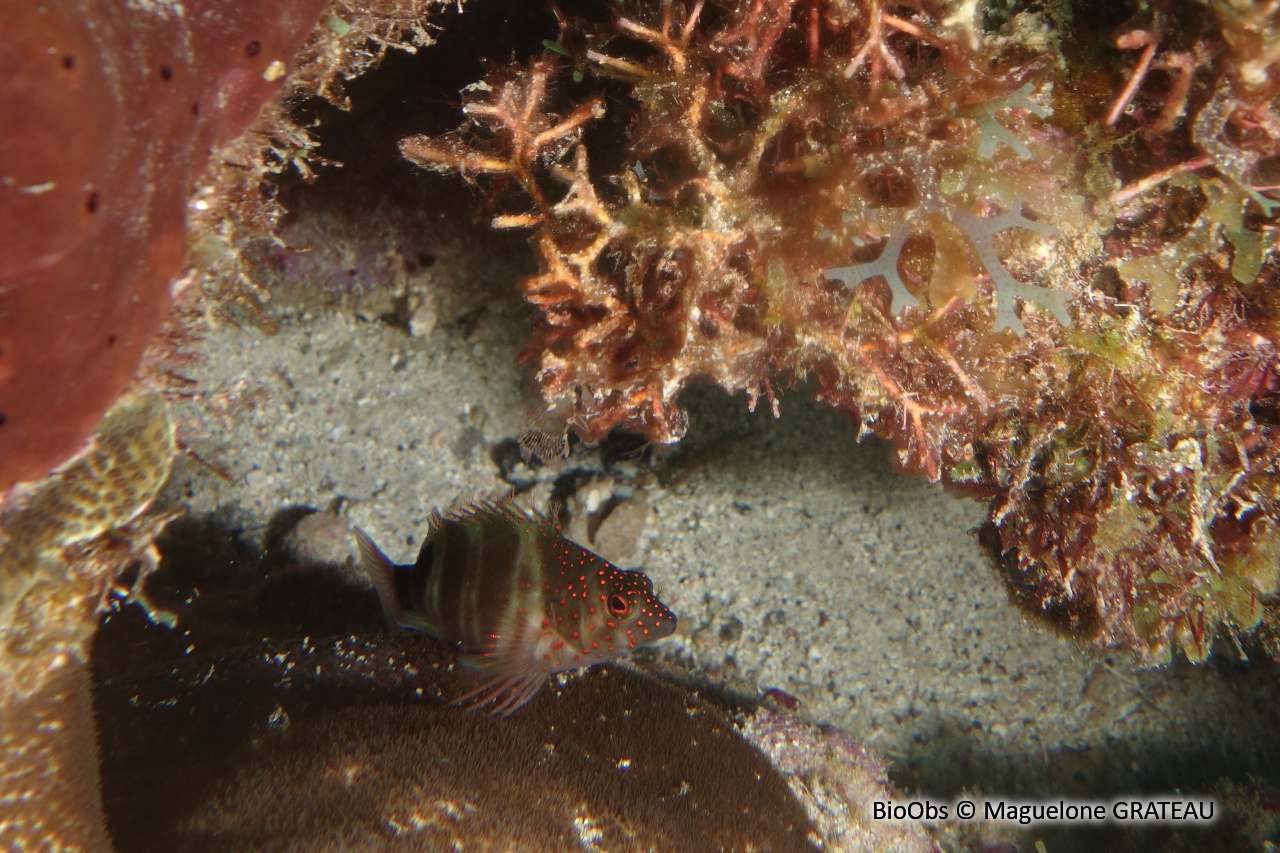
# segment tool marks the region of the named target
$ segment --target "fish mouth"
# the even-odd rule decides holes
[[[652,642],[674,634],[677,628],[678,618],[671,610],[658,602],[653,608],[653,617],[658,621],[652,629],[647,641]]]

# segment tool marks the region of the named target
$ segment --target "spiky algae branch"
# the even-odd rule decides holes
[[[1089,101],[1071,82],[1105,69],[1069,67],[1045,18],[1022,14],[1001,35],[977,31],[975,5],[831,0],[707,4],[667,2],[629,5],[606,25],[567,26],[555,55],[500,69],[465,93],[468,125],[441,139],[404,139],[401,151],[422,166],[461,174],[491,189],[498,227],[531,227],[540,269],[522,288],[542,314],[527,352],[548,403],[571,409],[571,424],[588,441],[624,426],[663,443],[678,440],[686,425],[676,397],[694,379],[754,397],[795,376],[815,376],[819,396],[895,443],[901,465],[992,499],[991,541],[1025,601],[1104,643],[1132,646],[1151,663],[1165,658],[1176,641],[1198,660],[1219,624],[1250,631],[1276,587],[1276,423],[1264,416],[1277,389],[1274,298],[1261,296],[1277,274],[1257,219],[1258,172],[1280,149],[1269,93],[1249,94],[1228,60],[1201,71],[1214,96],[1187,104],[1202,119],[1174,121],[1174,139],[1141,153],[1144,93],[1111,136],[1102,127],[1109,91]],[[583,138],[606,109],[605,86],[630,92],[606,108],[629,110],[626,138]],[[1230,253],[1245,245],[1255,260],[1233,276]],[[1162,252],[1175,254],[1179,263],[1142,263]],[[593,161],[622,163],[609,175],[593,169]],[[1173,107],[1150,108],[1163,128]],[[1204,159],[1169,163],[1186,150]],[[1184,184],[1190,199],[1170,198]]]
[[[857,5],[835,4],[797,33],[798,4],[746,6],[714,31],[702,32],[701,5],[681,12],[666,4],[652,21],[618,17],[616,35],[655,48],[659,57],[645,66],[614,55],[610,38],[585,39],[580,51],[587,69],[630,80],[639,106],[625,169],[603,181],[592,181],[586,151],[578,143],[583,125],[604,111],[598,96],[556,112],[556,82],[569,74],[549,56],[523,68],[507,68],[470,92],[465,108],[475,132],[432,141],[418,136],[401,143],[407,157],[425,166],[458,171],[473,178],[515,179],[534,207],[494,218],[497,227],[534,226],[542,271],[525,284],[525,292],[544,312],[545,323],[532,349],[541,360],[540,380],[548,400],[574,397],[576,427],[592,440],[621,424],[661,441],[675,441],[684,430],[675,397],[692,376],[709,378],[731,391],[756,389],[775,374],[807,371],[823,358],[848,354],[844,342],[800,341],[798,331],[837,322],[828,312],[850,295],[826,284],[821,274],[908,222],[925,234],[951,211],[985,213],[995,201],[961,189],[941,193],[931,134],[947,137],[961,182],[971,167],[994,171],[969,143],[983,134],[956,116],[969,105],[954,90],[932,114],[922,91],[931,76],[937,88],[951,79],[950,66],[971,79],[980,96],[1008,83],[977,72],[962,48],[892,15],[877,13],[880,25],[927,46],[946,47],[908,90],[884,80],[845,79],[851,58],[836,47],[860,34]],[[781,89],[767,81],[784,59],[796,80]],[[1006,214],[1023,221],[1010,181],[1004,182]],[[974,245],[993,259],[989,234],[974,232]],[[967,266],[953,227],[951,261]],[[1018,78],[1034,73],[1030,64],[1003,73]],[[868,108],[867,86],[886,93]],[[918,172],[930,186],[912,187]],[[929,301],[944,307],[946,292]],[[976,290],[966,268],[965,288]],[[882,35],[879,52],[894,40]]]

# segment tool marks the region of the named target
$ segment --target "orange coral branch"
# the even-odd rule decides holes
[[[557,139],[569,136],[588,121],[601,118],[605,113],[603,98],[596,97],[588,100],[581,105],[568,117],[551,128],[539,133],[532,141],[531,148],[536,151],[546,146]]]
[[[892,53],[884,40],[883,30],[885,25],[884,17],[879,0],[871,0],[870,22],[867,40],[862,47],[854,56],[844,70],[843,75],[846,79],[851,78],[871,55],[871,88],[878,88],[882,68],[887,65],[894,78],[900,80],[905,79],[905,71],[899,61]]]
[[[1148,71],[1158,45],[1158,40],[1152,32],[1140,28],[1123,34],[1115,39],[1116,46],[1126,50],[1146,46],[1126,85],[1117,98],[1108,112],[1104,124],[1109,127],[1114,126],[1140,86]]]
[[[651,76],[651,72],[640,65],[601,53],[592,49],[588,49],[585,54],[588,59],[607,68],[638,79],[644,79]]]
[[[1160,171],[1134,182],[1112,194],[1108,199],[1112,204],[1118,204],[1126,202],[1181,174],[1209,167],[1214,165],[1214,160],[1209,157],[1199,157]]]
[[[407,158],[421,165],[429,167],[438,166],[445,169],[468,173],[502,174],[514,171],[513,163],[473,151],[454,151],[447,144],[435,141],[423,135],[402,140],[400,144],[401,153]]]

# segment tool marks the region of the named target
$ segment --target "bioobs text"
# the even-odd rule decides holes
[[[872,805],[872,820],[947,820],[950,816],[950,806],[945,804],[936,804],[928,800],[914,800],[904,803],[897,803],[891,801],[875,801]]]

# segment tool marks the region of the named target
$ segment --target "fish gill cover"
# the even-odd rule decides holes
[[[528,232],[540,266],[521,286],[539,316],[525,354],[547,403],[569,409],[569,425],[590,442],[621,426],[658,442],[675,442],[687,429],[678,394],[693,381],[776,402],[775,386],[811,375],[821,398],[895,444],[900,465],[991,501],[986,540],[1025,603],[1071,630],[1159,664],[1177,648],[1202,661],[1217,630],[1274,636],[1280,567],[1278,310],[1273,187],[1280,169],[1278,4],[1188,0],[1133,8],[1054,2],[1004,16],[973,2],[811,0],[650,2],[578,5],[557,16],[559,34],[536,59],[498,66],[463,92],[464,123],[453,133],[402,139],[401,153],[424,168],[461,175],[482,189],[494,227]]]

